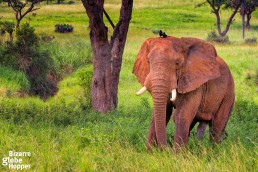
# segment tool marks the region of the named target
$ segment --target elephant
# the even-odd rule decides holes
[[[166,127],[172,115],[175,126],[173,149],[178,150],[187,146],[190,132],[197,122],[199,122],[197,133],[198,138],[202,138],[207,124],[209,125],[209,130],[210,140],[216,144],[220,142],[233,107],[235,99],[234,88],[234,81],[229,68],[222,58],[218,56],[214,46],[202,40],[195,38],[190,38],[184,37],[180,38],[169,36],[165,38],[161,37],[147,39],[142,45],[136,58],[133,69],[133,73],[139,82],[143,87],[135,95],[140,95],[147,91],[151,94],[153,102],[153,111],[146,145],[147,151],[153,147],[167,148],[166,131]]]

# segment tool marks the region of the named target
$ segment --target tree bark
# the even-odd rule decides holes
[[[246,9],[245,0],[243,0],[241,4],[240,14],[242,19],[242,39],[245,39],[245,19]]]
[[[117,97],[119,77],[122,61],[122,57],[129,25],[131,17],[133,2],[133,0],[122,0],[122,6],[120,12],[120,18],[118,23],[115,27],[109,44],[108,37],[108,29],[105,25],[103,20],[104,4],[104,0],[81,0],[85,8],[90,21],[90,36],[91,44],[93,52],[93,67],[92,94],[92,106],[93,110],[100,112],[107,112],[117,107]]]
[[[220,35],[223,37],[226,35],[229,29],[231,24],[232,24],[233,19],[235,16],[241,4],[239,4],[234,10],[230,17],[229,17],[226,27]]]
[[[245,15],[241,15],[242,19],[242,39],[245,39]]]
[[[251,18],[251,14],[252,12],[248,13],[247,12],[247,16],[246,27],[249,31],[251,27],[250,22]]]
[[[118,96],[117,98],[118,92],[118,87],[119,79],[122,63],[122,56],[123,54],[126,41],[127,34],[132,13],[133,4],[133,0],[122,0],[122,6],[120,12],[120,18],[114,30],[113,35],[111,38],[110,44],[111,48],[111,57],[112,55],[111,61],[112,61],[111,65],[112,77],[111,75],[112,87],[111,94],[113,99],[114,107],[117,107],[118,101]]]

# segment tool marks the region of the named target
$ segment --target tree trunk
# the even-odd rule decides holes
[[[237,12],[241,4],[241,3],[238,4],[234,9],[234,10],[229,18],[227,22],[227,24],[224,30],[222,32],[221,27],[220,13],[219,15],[221,5],[218,0],[218,6],[216,9],[215,5],[215,1],[210,2],[210,1],[207,0],[207,1],[211,7],[213,11],[212,11],[216,16],[216,21],[217,21],[216,23],[218,32],[221,37],[227,36],[226,35],[229,29],[231,24],[232,24],[233,19]]]
[[[242,39],[245,39],[245,15],[241,15],[242,19]]]
[[[122,6],[120,12],[120,17],[119,21],[115,27],[113,35],[111,38],[110,45],[112,49],[111,50],[111,54],[112,58],[111,60],[112,64],[111,68],[112,74],[111,78],[112,84],[111,93],[113,100],[114,107],[117,107],[118,101],[117,94],[118,96],[118,87],[119,77],[121,69],[122,63],[122,57],[124,50],[126,39],[130,21],[131,19],[133,4],[133,0],[123,0],[122,2]]]
[[[242,39],[245,39],[245,15],[246,11],[245,0],[243,0],[241,4],[240,14],[242,19]]]
[[[216,11],[214,12],[216,16],[216,23],[218,32],[220,36],[223,36],[221,29],[221,25],[220,18],[219,11]]]
[[[19,28],[20,24],[20,20],[18,19],[16,19],[16,30]]]
[[[10,32],[9,34],[10,42],[13,42],[13,34],[12,36],[13,32]]]
[[[86,10],[88,16],[90,20],[90,36],[91,44],[93,52],[93,64],[94,68],[93,68],[92,91],[92,108],[100,112],[106,112],[112,109],[114,106],[112,102],[110,85],[111,87],[111,52],[108,40],[108,30],[103,21],[103,10],[104,0],[91,1],[83,0],[83,4]]]
[[[104,6],[104,0],[82,0],[84,6],[87,14],[90,20],[90,34],[91,44],[93,51],[93,63],[94,69],[93,73],[92,90],[92,106],[93,110],[100,112],[107,112],[117,107],[117,97],[119,77],[122,61],[122,57],[129,25],[131,17],[133,2],[133,0],[123,0],[121,9],[120,14],[120,19],[118,23],[115,27],[113,35],[109,45],[108,36],[108,30],[104,23],[103,18]]]
[[[222,37],[226,36],[227,33],[229,29],[231,24],[232,24],[233,19],[235,16],[240,6],[240,3],[233,12],[229,18],[227,23],[226,27],[222,33],[221,36],[224,36]]]
[[[251,26],[250,25],[251,16],[251,12],[246,14],[248,15],[247,16],[246,27],[249,31]]]

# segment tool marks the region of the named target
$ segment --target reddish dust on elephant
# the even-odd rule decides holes
[[[153,100],[154,108],[146,145],[147,149],[157,146],[161,148],[167,147],[166,130],[166,126],[172,114],[174,108],[173,119],[175,124],[174,143],[173,147],[176,149],[186,146],[188,142],[189,133],[196,123],[200,123],[197,129],[197,137],[202,139],[207,123],[209,126],[211,142],[219,143],[224,132],[234,104],[235,95],[234,94],[234,82],[230,71],[227,65],[217,53],[213,45],[199,39],[193,38],[184,38],[168,37],[166,38],[151,38],[146,40],[141,47],[134,64],[133,72],[142,86],[142,89],[135,94],[139,95],[143,94],[146,90],[150,92]]]

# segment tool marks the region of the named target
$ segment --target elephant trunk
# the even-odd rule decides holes
[[[152,80],[153,83],[158,83],[152,85],[152,90],[151,92],[153,100],[154,106],[154,116],[155,126],[155,130],[158,146],[161,147],[161,148],[166,146],[167,145],[166,136],[166,109],[168,97],[169,88],[164,84],[164,86],[161,81],[156,81]]]

